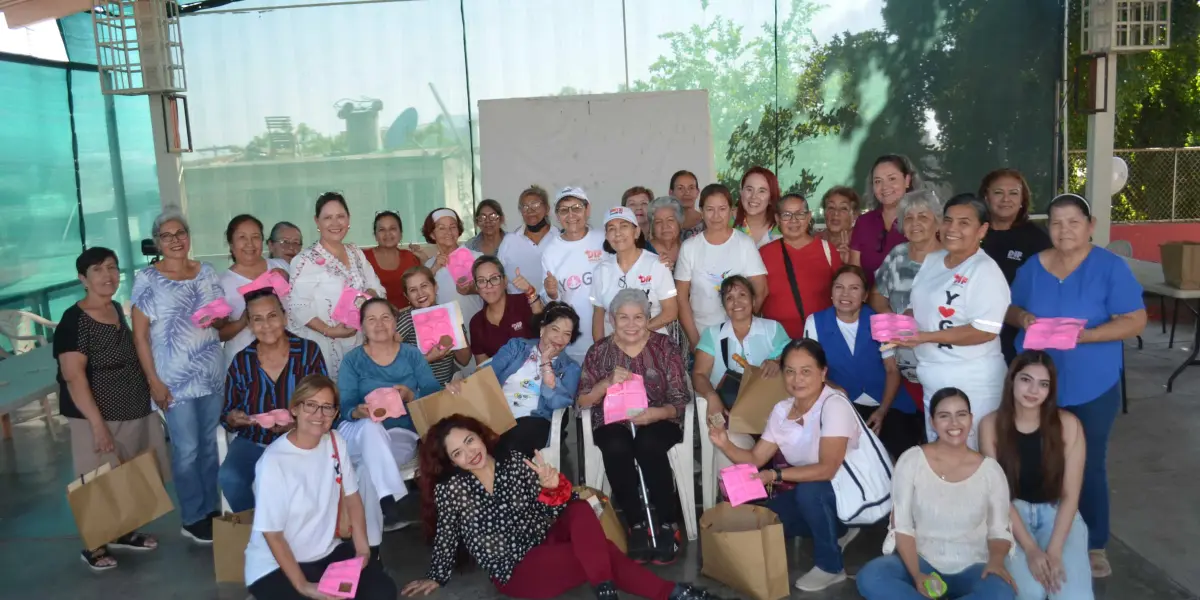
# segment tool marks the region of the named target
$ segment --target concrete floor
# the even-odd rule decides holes
[[[1189,369],[1177,380],[1173,394],[1165,393],[1165,380],[1186,355],[1180,346],[1191,347],[1191,329],[1181,325],[1175,349],[1166,349],[1166,338],[1154,330],[1145,336],[1145,350],[1127,345],[1130,414],[1119,417],[1110,448],[1113,536],[1109,552],[1115,575],[1095,583],[1096,598],[1111,600],[1150,598],[1165,600],[1200,598],[1200,510],[1200,484],[1193,478],[1200,469],[1200,437],[1189,434],[1200,429],[1200,367]],[[43,422],[35,420],[16,427],[15,440],[0,443],[0,574],[5,585],[0,586],[0,598],[74,599],[155,598],[244,600],[246,593],[242,586],[213,584],[212,548],[193,545],[181,538],[177,513],[169,514],[145,529],[160,536],[160,550],[144,554],[119,554],[120,568],[94,575],[80,562],[73,519],[65,499],[65,487],[72,474],[65,427],[59,424],[53,440]],[[428,551],[415,527],[386,535],[383,550],[385,563],[399,585],[421,576],[427,566]],[[479,569],[472,569],[460,574],[433,598],[468,599],[500,597]],[[696,580],[733,599],[739,594],[699,576],[699,544],[693,542],[675,565],[654,569],[669,579]],[[847,548],[847,569],[852,573],[878,553],[884,530],[875,529],[865,532]],[[811,546],[793,541],[788,548],[792,580],[811,567]],[[817,594],[792,593],[791,598],[835,599],[859,598],[851,581]],[[582,599],[594,597],[582,587],[563,597]],[[405,508],[416,515],[416,503],[406,499]],[[20,415],[35,417],[35,406]]]

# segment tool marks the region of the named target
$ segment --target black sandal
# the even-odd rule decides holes
[[[95,572],[99,572],[109,570],[117,567],[117,560],[108,551],[106,546],[103,546],[98,549],[91,551],[85,550],[81,551],[81,559]]]
[[[117,549],[137,551],[151,551],[156,549],[158,545],[157,540],[148,535],[137,532],[132,532],[110,543],[108,547]]]

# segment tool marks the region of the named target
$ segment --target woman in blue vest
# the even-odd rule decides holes
[[[867,293],[866,278],[862,268],[855,265],[844,265],[835,271],[832,286],[832,307],[807,316],[804,332],[805,337],[819,342],[826,351],[830,380],[845,389],[854,406],[879,437],[892,456],[900,456],[905,450],[923,442],[924,421],[908,391],[901,384],[901,375],[891,348],[882,349],[880,343],[873,340],[870,325],[870,316],[876,314],[865,302]]]

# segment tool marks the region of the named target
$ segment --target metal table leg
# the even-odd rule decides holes
[[[1179,367],[1174,372],[1169,378],[1167,384],[1167,391],[1171,393],[1174,380],[1189,366],[1200,365],[1200,360],[1197,360],[1197,356],[1200,351],[1200,300],[1194,308],[1189,302],[1185,301],[1182,303],[1194,314],[1194,337],[1189,355]]]

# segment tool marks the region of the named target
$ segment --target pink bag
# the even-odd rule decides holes
[[[345,287],[332,311],[331,318],[335,321],[356,330],[361,330],[361,320],[358,299],[361,298],[365,299],[370,297],[368,295],[355,289],[350,287]]]
[[[286,409],[276,409],[263,413],[252,415],[249,418],[261,427],[268,429],[278,426],[286,426],[291,424],[293,420],[291,413]]]
[[[212,322],[217,319],[229,317],[232,313],[232,308],[224,298],[217,298],[217,299],[205,305],[195,312],[191,317],[193,324],[199,328],[204,328],[210,326]]]
[[[1023,345],[1024,349],[1045,349],[1068,350],[1075,348],[1080,333],[1086,325],[1086,319],[1058,317],[1060,318],[1039,318],[1026,329]]]
[[[365,396],[365,403],[368,408],[368,413],[372,421],[379,422],[389,418],[397,418],[407,414],[400,392],[392,387],[382,387],[372,391]]]
[[[899,339],[905,339],[913,337],[919,332],[919,328],[914,318],[903,314],[890,313],[871,314],[870,321],[872,339],[882,343],[887,343]]]
[[[284,301],[290,292],[290,286],[287,280],[281,275],[273,269],[270,269],[249,283],[238,288],[238,293],[242,295],[261,289],[272,289],[277,297]]]

